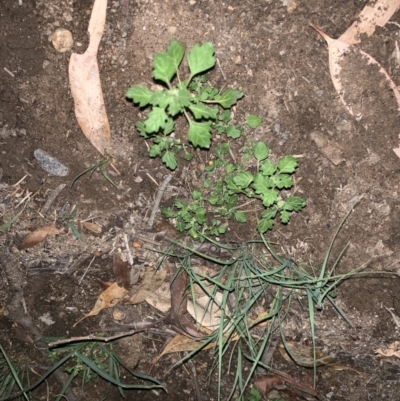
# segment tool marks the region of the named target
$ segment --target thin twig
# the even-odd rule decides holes
[[[152,323],[144,324],[146,322],[142,322],[142,324],[133,325],[130,327],[135,327],[134,329],[114,336],[108,337],[98,337],[91,334],[87,336],[72,337],[72,338],[56,341],[48,344],[49,349],[63,345],[72,343],[76,342],[87,341],[96,341],[108,343],[117,339],[132,335],[141,332],[145,331],[151,327],[155,326],[165,319],[164,317]]]
[[[190,366],[193,374],[192,381],[194,388],[196,396],[196,400],[198,401],[202,401],[201,393],[199,387],[198,381],[197,378],[197,374],[196,369],[192,360],[193,359],[189,359],[188,363]]]
[[[128,260],[129,266],[132,266],[133,264],[133,258],[129,244],[127,235],[125,232],[124,235],[123,235],[126,248]]]
[[[226,77],[223,70],[222,69],[220,62],[218,58],[216,58],[217,63],[223,77],[226,82]]]
[[[91,265],[96,257],[97,256],[93,256],[92,259],[89,264],[81,278],[78,283],[78,285],[81,285],[82,282],[89,269],[91,266]]]
[[[159,208],[159,205],[161,201],[163,195],[167,187],[173,176],[172,174],[169,174],[164,180],[160,186],[158,190],[157,196],[156,196],[153,208],[152,209],[151,215],[149,219],[148,224],[149,228],[152,228],[153,226],[156,214]]]
[[[65,188],[66,184],[60,184],[59,186],[52,191],[47,200],[40,213],[44,216],[45,215],[46,215],[54,201],[63,189]]]

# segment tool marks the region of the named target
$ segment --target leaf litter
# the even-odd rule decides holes
[[[398,125],[397,116],[400,109],[400,93],[395,84],[386,71],[375,59],[365,52],[358,48],[342,41],[333,39],[320,29],[314,25],[310,24],[326,41],[328,45],[330,74],[335,88],[342,102],[347,110],[358,121],[363,120],[369,129],[372,143],[375,129],[387,122],[381,121],[376,121],[376,114],[382,115],[395,116],[396,120],[392,132],[399,132]],[[396,155],[400,158],[400,147],[392,148]],[[393,146],[396,146],[393,140]]]
[[[88,29],[90,37],[89,45],[85,53],[81,54],[73,53],[70,58],[69,71],[70,86],[75,105],[75,114],[78,122],[83,132],[95,148],[104,156],[106,150],[110,150],[111,146],[111,133],[104,102],[97,59],[97,52],[103,33],[105,24],[107,4],[107,0],[96,0],[94,3]]]

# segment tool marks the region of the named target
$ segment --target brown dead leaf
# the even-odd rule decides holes
[[[194,350],[198,348],[205,341],[201,338],[195,339],[188,336],[184,334],[177,334],[165,347],[161,353],[161,354],[156,357],[152,362],[153,367],[159,360],[163,356],[170,353],[181,352],[189,352]],[[212,342],[204,347],[202,350],[207,350],[213,348],[217,345],[217,342]],[[240,338],[235,335],[229,341],[236,341]]]
[[[282,356],[289,362],[293,362],[292,356],[296,363],[301,366],[308,367],[313,367],[314,365],[313,347],[300,344],[293,341],[287,341],[286,343],[290,351],[290,356],[287,352],[284,345],[280,343],[279,350]],[[321,366],[337,362],[336,359],[330,356],[325,354],[320,350],[316,349],[316,357],[315,366]]]
[[[376,349],[375,348],[375,353],[379,354],[380,356],[389,357],[396,356],[394,357],[400,358],[400,341],[394,341],[394,342],[389,345],[388,345],[387,349],[384,350],[380,348]]]
[[[319,28],[312,24],[310,24],[326,41],[328,45],[329,57],[329,66],[331,78],[335,88],[342,102],[351,115],[358,119],[358,120],[362,118],[362,97],[357,93],[352,93],[352,91],[359,90],[363,85],[352,85],[352,89],[342,85],[341,75],[342,71],[342,64],[349,59],[349,55],[351,54],[360,56],[365,63],[366,67],[371,64],[376,66],[380,75],[376,77],[378,79],[382,78],[389,86],[392,89],[396,99],[398,110],[400,110],[400,93],[395,84],[386,71],[373,57],[354,46],[350,44],[337,40],[331,38]],[[400,159],[400,147],[393,150]],[[350,103],[345,99],[351,99],[351,103]]]
[[[20,245],[20,249],[24,249],[32,247],[38,244],[42,241],[49,235],[55,235],[59,234],[60,231],[53,225],[49,225],[38,229],[25,236],[21,241]]]
[[[371,0],[364,8],[361,12],[358,19],[339,37],[339,40],[351,44],[356,44],[361,42],[361,35],[365,34],[369,37],[374,33],[376,26],[383,27],[397,10],[400,6],[400,0]]]
[[[95,305],[91,311],[76,322],[73,326],[74,327],[83,320],[88,317],[97,315],[101,310],[115,306],[128,292],[125,288],[121,287],[115,282],[103,292],[101,293],[96,302]]]
[[[198,348],[205,340],[196,340],[182,334],[178,334],[170,341],[169,341],[163,350],[160,355],[158,355],[152,362],[153,367],[163,355],[171,353],[180,352],[186,352],[194,350]],[[211,348],[216,344],[212,343],[207,345],[204,349],[209,349]]]
[[[102,228],[98,225],[94,223],[86,221],[82,222],[81,221],[81,225],[86,229],[96,234],[101,234],[102,232]]]
[[[208,329],[213,330],[217,329],[221,323],[221,309],[219,305],[221,304],[223,298],[223,294],[218,292],[215,296],[214,301],[208,296],[197,297],[195,300],[197,302],[188,301],[187,310],[191,316],[195,319],[198,324]],[[225,312],[225,316],[229,315],[229,310],[226,304]],[[225,331],[229,329],[231,325],[227,325]]]
[[[259,377],[254,383],[254,387],[262,394],[267,395],[272,389],[283,385],[283,383],[282,379],[275,375],[270,374]]]
[[[159,269],[155,272],[154,267],[155,266],[149,265],[146,270],[142,279],[141,283],[138,288],[136,292],[132,295],[127,304],[137,304],[145,301],[148,296],[156,291],[164,282],[167,275],[167,269]]]
[[[80,54],[72,53],[69,65],[69,77],[72,95],[74,99],[75,107],[75,114],[78,122],[84,134],[98,151],[103,155],[106,149],[110,150],[111,142],[111,134],[108,119],[105,108],[97,60],[97,52],[103,33],[106,18],[107,0],[95,0],[93,7],[88,29],[90,37],[89,46],[84,54]]]
[[[156,291],[152,293],[146,298],[146,302],[157,309],[162,312],[167,312],[171,307],[171,302],[170,283],[164,282]]]

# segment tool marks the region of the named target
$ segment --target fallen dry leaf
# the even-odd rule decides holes
[[[96,234],[101,234],[102,232],[102,228],[96,224],[91,222],[85,221],[80,224],[86,229]]]
[[[36,245],[42,241],[49,235],[55,235],[59,234],[59,230],[53,225],[49,225],[38,229],[25,236],[21,241],[20,245],[20,249],[24,249],[32,247]]]
[[[338,39],[341,41],[351,44],[356,44],[361,42],[361,35],[365,34],[369,37],[374,33],[376,26],[383,27],[397,10],[400,6],[400,0],[371,0],[364,8],[359,15],[359,17]]]
[[[149,265],[146,270],[142,279],[141,283],[135,293],[131,297],[127,303],[128,304],[137,304],[143,302],[163,284],[167,275],[167,269],[159,269],[155,272],[154,267],[155,266]]]
[[[196,302],[188,301],[187,310],[191,316],[195,319],[198,324],[208,329],[213,330],[217,329],[221,323],[221,309],[219,305],[221,304],[223,298],[223,294],[218,292],[215,296],[215,301],[212,301],[210,297],[206,295],[195,299]],[[225,311],[225,316],[229,315],[229,311],[226,304]],[[230,325],[226,326],[225,331],[229,329]]]
[[[97,150],[103,155],[105,150],[110,150],[111,144],[111,134],[108,119],[105,108],[97,60],[97,52],[103,34],[106,16],[107,0],[95,0],[93,7],[88,30],[90,37],[89,46],[84,54],[80,54],[72,53],[69,65],[69,77],[72,95],[74,99],[75,107],[75,114],[78,122],[83,132]]]
[[[165,347],[162,352],[158,356],[153,359],[152,364],[152,368],[156,364],[161,357],[165,355],[170,353],[181,352],[189,352],[194,350],[198,348],[205,341],[201,337],[196,339],[187,336],[183,334],[177,334]],[[217,342],[213,342],[203,347],[202,350],[207,350],[213,348],[217,345]],[[236,341],[240,338],[236,335],[229,339],[231,342]]]
[[[314,365],[313,347],[300,344],[293,341],[287,341],[286,344],[290,351],[290,356],[282,343],[281,345],[280,343],[279,350],[281,354],[287,361],[291,362],[295,361],[298,365],[306,367],[313,367]],[[320,350],[316,349],[316,357],[315,366],[321,366],[337,362],[336,359],[332,357],[321,352]]]
[[[171,302],[170,283],[165,282],[154,292],[149,294],[147,298],[146,297],[146,302],[150,305],[154,307],[158,310],[165,313],[171,308]]]
[[[394,341],[394,342],[390,344],[387,348],[388,349],[382,350],[381,348],[375,349],[375,353],[379,354],[380,356],[389,357],[396,356],[394,357],[400,358],[400,341]]]
[[[331,78],[335,88],[342,102],[351,115],[352,115],[358,120],[362,119],[363,101],[362,90],[363,86],[356,83],[352,83],[351,87],[342,85],[342,66],[351,63],[350,55],[359,56],[366,68],[371,65],[376,66],[378,74],[376,80],[382,78],[385,83],[393,90],[397,104],[397,109],[400,110],[400,93],[397,87],[384,68],[373,58],[368,54],[350,44],[337,40],[331,38],[319,28],[312,24],[310,24],[326,41],[328,45],[329,57],[329,66]],[[400,159],[400,147],[392,149]]]
[[[83,320],[88,317],[97,315],[101,310],[115,306],[128,292],[125,288],[121,287],[115,282],[109,287],[101,293],[96,302],[95,305],[91,311],[76,322],[73,326],[74,327]]]

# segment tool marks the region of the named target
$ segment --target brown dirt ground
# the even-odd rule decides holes
[[[24,275],[24,295],[27,311],[45,336],[86,335],[91,329],[115,326],[110,312],[106,311],[72,328],[72,324],[91,309],[100,291],[96,280],[112,281],[112,254],[123,248],[123,233],[133,239],[148,216],[158,188],[153,179],[160,184],[168,172],[158,159],[149,160],[145,142],[135,131],[134,124],[140,117],[140,111],[124,98],[125,91],[136,82],[151,85],[151,61],[154,53],[164,50],[172,37],[188,46],[208,40],[214,42],[221,69],[215,68],[208,76],[216,87],[226,84],[242,89],[246,95],[235,110],[239,120],[249,112],[258,114],[264,122],[247,140],[265,140],[276,156],[288,154],[300,155],[295,188],[308,202],[307,208],[293,217],[289,226],[277,226],[269,237],[274,242],[282,244],[295,260],[315,264],[321,261],[335,229],[354,200],[363,197],[343,227],[335,251],[350,240],[349,249],[338,268],[340,272],[348,271],[373,258],[369,268],[377,270],[397,270],[400,258],[399,235],[400,212],[399,183],[400,161],[391,149],[398,146],[398,112],[392,93],[378,78],[373,67],[366,67],[358,57],[349,58],[344,66],[346,82],[354,95],[347,100],[358,104],[362,119],[354,119],[341,104],[329,75],[326,44],[308,24],[313,23],[334,37],[338,37],[353,21],[367,1],[297,0],[289,3],[277,0],[202,0],[190,1],[122,0],[109,2],[106,29],[99,51],[99,65],[106,107],[112,131],[116,162],[123,176],[113,176],[119,190],[109,185],[100,175],[84,176],[70,189],[72,178],[99,159],[99,155],[83,135],[75,119],[67,72],[70,52],[57,54],[48,37],[59,27],[70,29],[75,39],[74,52],[83,53],[88,42],[87,29],[92,1],[76,0],[29,0],[0,1],[0,226],[20,211],[19,221],[8,230],[0,233],[2,267],[0,308],[5,309],[11,297],[4,266],[11,261]],[[398,340],[399,330],[385,306],[400,316],[399,282],[396,277],[347,280],[339,289],[338,302],[354,324],[352,329],[328,308],[318,313],[316,333],[319,344],[337,355],[340,363],[355,370],[319,369],[316,390],[321,400],[400,400],[399,359],[377,357],[373,350]],[[34,229],[54,222],[56,214],[66,203],[79,206],[78,221],[90,219],[102,227],[102,234],[96,236],[80,228],[85,241],[82,245],[66,230],[30,249],[19,251],[17,247],[20,238]],[[190,366],[180,367],[166,374],[179,355],[163,357],[151,373],[165,384],[168,392],[140,392],[141,399],[177,400],[197,400]],[[400,67],[394,53],[399,36],[400,16],[398,12],[388,24],[363,41],[361,47],[384,66],[395,82],[400,83]],[[119,346],[130,366],[144,373],[164,346],[166,338],[148,333],[119,342]],[[0,330],[0,342],[13,357],[22,359],[31,366],[40,359],[35,350],[3,314]],[[215,375],[207,382],[210,354],[204,354],[193,360],[203,400],[216,399]],[[181,164],[163,201],[174,198],[187,183],[181,180],[183,169],[189,166],[194,179],[200,177],[206,154],[200,151],[190,164]],[[52,177],[40,168],[33,154],[36,148],[42,148],[70,168],[67,177]],[[127,315],[127,322],[160,317],[160,313],[143,304],[121,308]],[[272,366],[305,381],[312,374],[306,368],[295,367],[275,352]],[[310,340],[306,317],[291,328],[292,337],[301,343]],[[326,139],[339,149],[340,164],[333,164],[318,146]],[[66,184],[45,217],[39,214],[50,193],[61,184]],[[86,392],[84,399],[97,400],[105,391],[100,382]],[[80,283],[94,251],[104,251],[103,257],[95,260]],[[230,233],[246,241],[242,228],[232,225]],[[47,326],[38,318],[48,312],[56,324]],[[49,381],[50,393],[53,397],[59,387],[55,381]],[[108,399],[119,399],[118,391],[112,391]],[[45,390],[38,390],[37,399],[44,399]],[[225,375],[228,387],[232,372]],[[30,200],[17,204],[30,193]],[[256,233],[248,225],[249,236]]]

